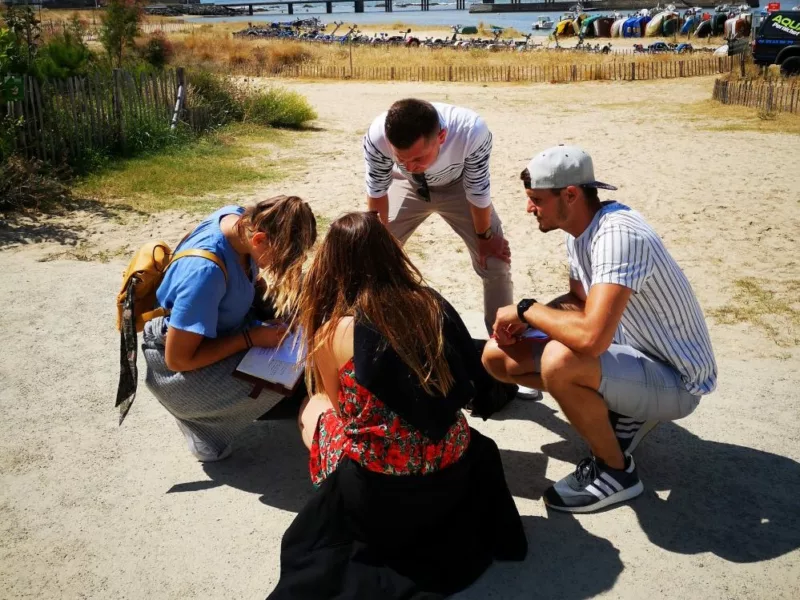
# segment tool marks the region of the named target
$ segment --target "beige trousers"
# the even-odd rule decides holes
[[[478,260],[478,246],[468,202],[461,179],[445,187],[430,187],[431,202],[426,202],[417,192],[417,186],[404,178],[395,178],[389,190],[389,230],[403,245],[415,230],[433,213],[439,214],[463,240],[470,254],[473,268],[483,282],[484,300],[484,318],[488,332],[491,333],[497,309],[513,303],[513,287],[509,265],[498,258],[489,258],[485,269],[480,266]],[[493,207],[490,221],[495,235],[503,235],[502,223]]]

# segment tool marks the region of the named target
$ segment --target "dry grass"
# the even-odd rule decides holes
[[[416,68],[421,67],[488,67],[492,66],[529,67],[544,67],[560,65],[589,65],[617,63],[658,63],[685,60],[686,56],[668,55],[621,55],[578,52],[566,50],[558,52],[540,51],[536,52],[497,52],[481,49],[462,50],[392,47],[352,46],[268,39],[255,39],[235,38],[224,28],[216,28],[171,36],[175,49],[174,63],[186,66],[201,66],[242,74],[254,74],[282,66],[303,64],[324,67],[350,67],[350,49],[354,68],[397,66]]]
[[[72,20],[76,16],[84,23],[99,25],[103,8],[97,10],[91,9],[51,9],[43,8],[40,13],[37,9],[37,16],[40,16],[42,22],[64,22]],[[160,22],[168,23],[183,22],[179,19],[145,14],[142,18],[143,22],[151,23]]]
[[[710,311],[710,315],[722,324],[732,324],[745,323],[756,327],[766,333],[778,347],[791,347],[800,345],[800,309],[798,303],[798,292],[800,292],[800,280],[791,280],[769,281],[752,278],[744,278],[734,281],[734,294],[731,302],[726,306]]]
[[[761,133],[776,133],[800,135],[800,114],[782,113],[767,113],[754,108],[731,105],[724,105],[712,100],[707,100],[702,102],[690,104],[683,104],[677,107],[681,114],[681,118],[697,123],[703,129],[710,131],[753,131]]]

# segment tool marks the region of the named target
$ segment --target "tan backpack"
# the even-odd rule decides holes
[[[141,332],[146,322],[154,318],[169,315],[169,310],[162,308],[156,308],[156,292],[169,266],[179,259],[189,256],[201,257],[211,261],[221,268],[227,282],[227,270],[223,260],[210,251],[198,249],[187,249],[173,255],[169,246],[164,241],[153,241],[145,244],[136,251],[123,275],[122,284],[117,296],[117,330],[121,332],[124,306],[129,287],[132,285],[135,327],[137,332]]]

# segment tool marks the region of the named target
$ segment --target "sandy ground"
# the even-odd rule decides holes
[[[143,386],[122,428],[113,407],[119,360],[113,301],[125,259],[84,263],[57,256],[82,241],[95,251],[124,252],[152,236],[176,240],[199,216],[175,212],[151,218],[94,207],[65,218],[11,219],[0,227],[0,414],[0,598],[262,598],[278,580],[280,537],[311,492],[304,449],[291,421],[258,422],[237,442],[234,456],[222,463],[203,466],[191,458],[174,423]],[[586,451],[550,397],[539,403],[515,402],[492,420],[471,423],[497,441],[531,544],[526,562],[493,566],[461,599],[708,598],[800,598],[800,421],[798,348],[789,342],[780,347],[761,329],[746,323],[722,325],[708,319],[720,367],[719,387],[689,418],[657,428],[636,453],[647,493],[629,504],[598,514],[574,517],[546,511],[540,497],[547,485],[566,474]],[[493,195],[511,243],[516,295],[546,298],[566,289],[563,234],[540,234],[526,211],[517,176],[534,151],[561,142],[582,144],[594,155],[598,178],[621,186],[615,198],[643,212],[685,269],[706,311],[731,303],[736,279],[753,276],[769,287],[796,286],[800,276],[796,254],[800,220],[799,137],[743,131],[708,132],[713,116],[690,120],[681,106],[708,98],[712,79],[674,82],[493,87],[460,85],[291,83],[318,107],[320,130],[299,135],[293,144],[269,149],[275,159],[307,157],[307,166],[293,168],[290,178],[236,198],[243,202],[277,192],[301,194],[327,219],[363,205],[360,139],[371,118],[395,99],[413,94],[479,109],[494,132]],[[479,333],[480,285],[457,238],[438,218],[431,218],[412,239],[408,248],[425,275],[461,310]]]

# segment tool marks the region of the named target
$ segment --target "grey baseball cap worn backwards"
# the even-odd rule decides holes
[[[528,164],[525,175],[530,176],[530,189],[549,189],[564,188],[570,186],[584,186],[616,191],[617,187],[597,181],[594,174],[593,163],[590,155],[579,147],[559,145],[545,150],[534,157]]]

